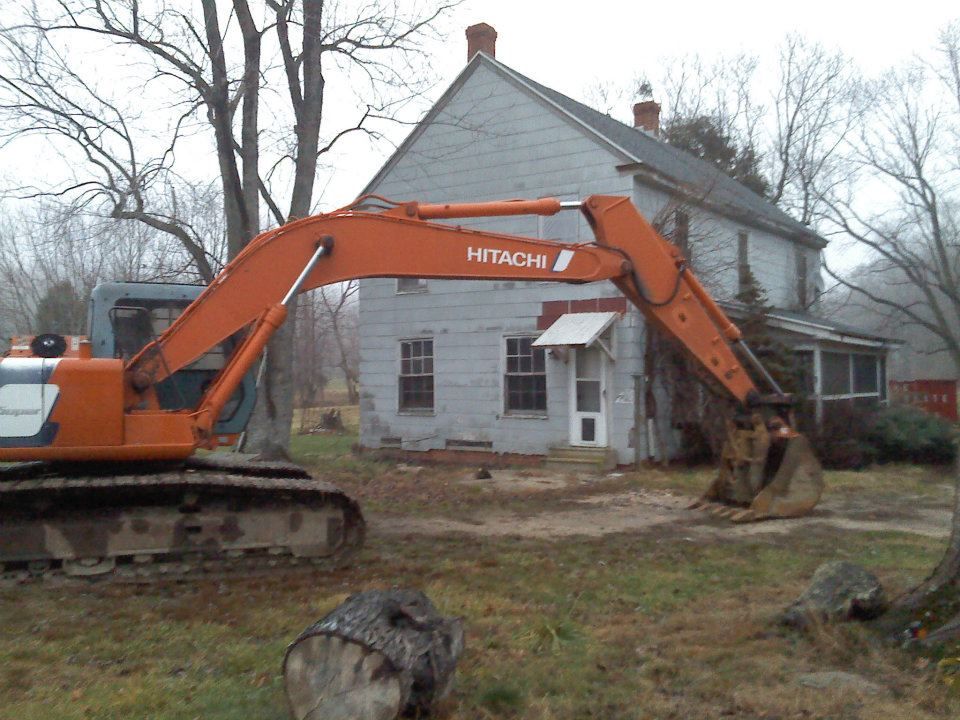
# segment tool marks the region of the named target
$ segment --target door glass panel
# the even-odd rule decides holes
[[[592,348],[589,349],[585,348],[576,350],[576,378],[596,379],[600,379],[602,362],[599,350]]]
[[[600,412],[601,407],[600,396],[600,386],[601,384],[599,380],[578,380],[576,384],[577,395],[576,402],[576,410],[579,412]]]
[[[596,423],[594,418],[583,418],[581,421],[581,441],[586,442],[596,442]]]

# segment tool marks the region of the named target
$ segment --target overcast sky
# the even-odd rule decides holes
[[[619,2],[603,0],[568,5],[569,11],[564,11],[562,3],[495,0],[469,0],[454,13],[463,28],[475,22],[487,22],[498,30],[498,56],[524,73],[536,74],[538,80],[555,87],[561,83],[579,84],[594,76],[647,68],[668,56],[696,52],[706,53],[747,51],[770,55],[787,32],[798,32],[832,46],[841,47],[869,71],[880,69],[934,42],[939,27],[960,14],[957,3],[922,0],[910,3],[814,0],[796,3],[756,2],[706,2],[699,0],[664,2]],[[450,63],[463,62],[465,51],[461,29],[452,35],[448,54]]]

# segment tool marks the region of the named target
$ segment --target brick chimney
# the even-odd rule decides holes
[[[491,57],[495,57],[497,33],[493,27],[485,23],[480,23],[468,27],[465,32],[468,44],[467,57],[467,62],[471,61],[477,52],[482,51]]]
[[[647,100],[638,103],[633,106],[634,122],[634,127],[645,131],[655,136],[659,136],[660,124],[659,120],[661,105],[652,100]]]

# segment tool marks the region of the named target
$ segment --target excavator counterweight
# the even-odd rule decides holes
[[[706,497],[742,508],[740,519],[793,515],[810,510],[823,488],[819,466],[802,437],[788,426],[780,411],[787,399],[774,387],[774,402],[764,402],[751,373],[769,378],[744,344],[737,328],[693,275],[679,250],[659,235],[627,198],[597,195],[574,205],[550,199],[445,205],[389,202],[371,196],[338,211],[293,222],[257,236],[209,286],[183,301],[175,314],[146,294],[126,296],[109,309],[113,336],[106,341],[46,337],[0,362],[0,462],[29,461],[46,463],[6,472],[8,477],[24,472],[26,484],[4,484],[0,496],[0,521],[7,511],[15,513],[22,542],[15,557],[5,548],[13,540],[0,536],[0,563],[29,567],[68,567],[83,574],[161,554],[215,556],[266,550],[298,556],[335,555],[362,537],[362,522],[354,504],[326,486],[309,493],[306,485],[270,484],[270,467],[196,468],[193,453],[234,443],[237,431],[225,432],[228,408],[250,407],[238,398],[267,342],[286,319],[288,301],[300,292],[351,279],[381,277],[539,281],[583,283],[610,279],[653,326],[677,340],[709,379],[735,398],[749,422],[732,426],[720,473]],[[550,215],[565,209],[580,209],[595,234],[595,242],[574,245],[465,228],[437,220],[529,214]],[[70,504],[95,511],[115,489],[111,476],[136,476],[123,484],[124,504],[95,523],[71,523]],[[293,525],[324,514],[324,502],[340,508],[328,516],[322,542],[291,531]],[[219,348],[220,365],[183,384]],[[72,474],[68,492],[52,492],[64,467]],[[279,507],[272,522],[258,507]],[[152,498],[147,513],[136,497]],[[235,476],[253,475],[261,480],[252,484]],[[56,540],[68,527],[72,542]],[[100,539],[89,544],[83,538],[92,533]],[[145,536],[141,553],[134,537]],[[259,523],[271,524],[262,538]],[[235,478],[218,482],[217,473]],[[147,543],[146,536],[168,539]]]

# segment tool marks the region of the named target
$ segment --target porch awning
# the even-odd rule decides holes
[[[582,313],[570,313],[562,315],[536,340],[531,344],[536,347],[576,346],[585,347],[592,345],[613,323],[621,314],[617,312],[586,312]]]

